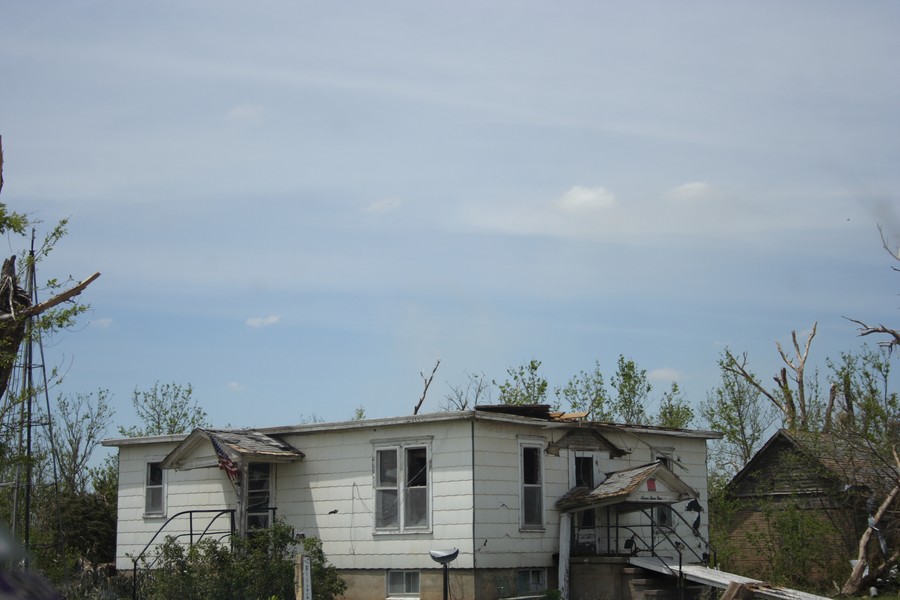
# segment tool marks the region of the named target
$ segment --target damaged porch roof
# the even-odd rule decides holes
[[[214,449],[211,454],[198,451],[204,441],[214,439],[230,457],[240,462],[255,462],[284,463],[293,462],[304,458],[303,452],[272,436],[253,430],[195,429],[174,449],[166,456],[161,465],[163,469],[185,470],[217,465]],[[212,443],[208,449],[213,449]]]
[[[573,488],[559,499],[556,504],[557,508],[563,512],[575,512],[593,508],[611,505],[622,505],[626,508],[637,509],[644,506],[656,504],[670,504],[699,497],[698,492],[688,485],[663,464],[657,461],[645,465],[610,473],[605,480],[593,489],[583,486]]]

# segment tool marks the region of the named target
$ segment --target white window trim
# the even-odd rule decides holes
[[[519,521],[520,531],[532,531],[539,532],[545,530],[546,506],[546,485],[545,478],[544,441],[532,439],[523,438],[519,440],[518,449],[518,456],[519,502],[520,506],[519,515]],[[525,524],[525,497],[524,468],[524,448],[537,448],[540,461],[539,479],[540,483],[540,524]]]
[[[389,569],[385,575],[385,595],[387,599],[397,598],[405,600],[416,599],[421,596],[421,590],[422,580],[420,571],[413,569]],[[408,592],[392,595],[390,591],[390,575],[393,573],[416,573],[418,577],[419,592]]]
[[[161,489],[161,511],[148,511],[147,501],[148,481],[148,473],[149,465],[161,463],[165,457],[160,456],[156,457],[149,457],[145,459],[143,473],[142,472],[143,484],[142,488],[143,490],[143,519],[154,519],[165,518],[167,515],[167,469],[161,469],[162,478]]]
[[[408,535],[432,533],[434,508],[433,501],[433,478],[431,438],[423,439],[373,441],[373,455],[372,459],[373,471],[372,489],[374,498],[377,493],[378,471],[378,452],[385,450],[396,450],[398,456],[397,465],[398,469],[397,478],[397,497],[398,525],[394,527],[377,527],[377,516],[373,514],[372,528],[375,535],[392,535],[401,534]],[[406,450],[415,448],[424,448],[426,452],[427,478],[427,527],[417,527],[407,526],[405,522],[406,484],[407,477]]]

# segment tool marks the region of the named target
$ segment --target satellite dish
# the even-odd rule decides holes
[[[457,558],[459,550],[455,548],[450,550],[431,550],[429,553],[433,560],[441,564],[448,564]]]

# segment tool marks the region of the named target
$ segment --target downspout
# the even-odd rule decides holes
[[[572,515],[568,512],[560,512],[559,555],[559,571],[558,575],[560,596],[562,600],[568,600],[569,596],[569,581]]]
[[[472,572],[473,588],[475,588],[477,596],[477,587],[476,574],[477,570],[476,533],[476,478],[475,470],[476,466],[475,443],[475,415],[473,414],[470,423],[471,458],[472,486],[471,492],[472,504],[472,533],[471,537],[472,549]]]

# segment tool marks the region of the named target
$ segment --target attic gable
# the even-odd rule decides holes
[[[620,457],[628,453],[627,452],[613,444],[596,429],[584,427],[578,427],[567,431],[558,441],[550,443],[547,450],[549,454],[560,449],[579,450],[597,450],[609,452],[611,457]]]

